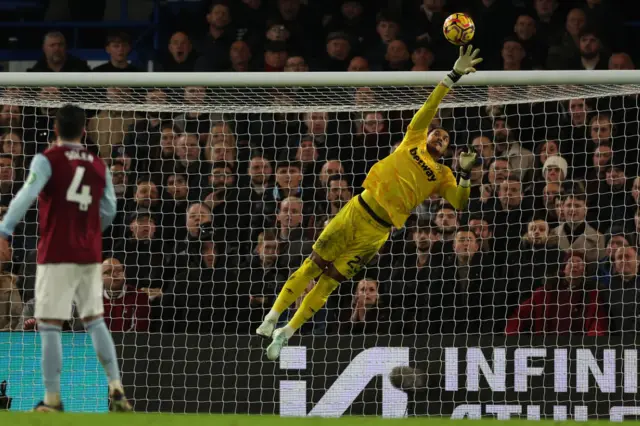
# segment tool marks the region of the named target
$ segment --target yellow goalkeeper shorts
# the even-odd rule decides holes
[[[347,203],[333,219],[327,225],[314,244],[313,249],[320,257],[326,261],[332,262],[337,271],[346,278],[350,278],[357,274],[375,255],[387,240],[389,236],[391,225],[378,217],[358,195]]]

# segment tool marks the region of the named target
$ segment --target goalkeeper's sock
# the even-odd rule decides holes
[[[42,349],[42,369],[45,392],[44,403],[50,407],[56,407],[60,405],[60,382],[62,363],[62,348],[61,333],[62,329],[60,326],[39,322],[38,327],[41,339]]]
[[[323,271],[316,263],[307,257],[300,268],[291,275],[280,292],[272,308],[265,318],[265,321],[276,323],[283,312],[303,293],[309,282],[321,275]]]
[[[104,318],[100,317],[86,324],[85,325],[87,332],[91,337],[94,349],[104,369],[108,379],[110,392],[117,390],[122,391],[122,387],[117,355],[115,350],[115,346],[111,335],[105,323]]]
[[[330,294],[337,288],[340,283],[336,280],[326,275],[322,275],[315,286],[305,297],[300,307],[284,329],[285,334],[289,337],[314,315],[319,310],[324,306]]]

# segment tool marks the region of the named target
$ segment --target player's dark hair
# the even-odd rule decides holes
[[[60,139],[70,141],[82,138],[86,123],[86,115],[84,110],[76,105],[67,104],[58,109],[55,120],[58,136]]]

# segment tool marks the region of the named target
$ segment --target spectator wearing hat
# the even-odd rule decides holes
[[[346,71],[349,65],[352,55],[352,46],[350,36],[343,31],[330,32],[327,38],[326,49],[327,56],[323,65],[324,66],[318,67],[328,71]]]
[[[551,183],[555,183],[562,184],[568,176],[568,165],[566,161],[562,156],[558,155],[553,155],[548,157],[543,166],[542,175],[545,181],[545,185]]]
[[[585,26],[580,33],[579,38],[579,56],[575,57],[569,62],[568,69],[581,70],[606,70],[608,67],[609,54],[607,53],[595,28]]]
[[[288,57],[287,46],[285,42],[279,41],[270,41],[265,44],[264,55],[264,71],[271,72],[278,72],[283,71]]]
[[[632,245],[631,242],[634,238],[625,232],[625,227],[619,224],[615,224],[605,236],[606,240],[605,253],[604,257],[600,259],[598,263],[597,276],[598,283],[601,288],[608,288],[610,284],[612,276],[614,273],[613,267],[614,263],[614,256],[617,250],[622,247],[628,247]]]
[[[192,42],[188,34],[183,31],[176,31],[171,36],[168,43],[167,51],[162,54],[160,60],[156,61],[155,66],[157,71],[166,72],[189,72],[194,70],[196,60],[198,55],[193,48]]]
[[[129,35],[123,32],[110,34],[107,38],[105,48],[110,57],[109,62],[98,66],[93,69],[94,72],[134,72],[141,71],[140,69],[130,64],[127,58],[131,51],[131,45]]]

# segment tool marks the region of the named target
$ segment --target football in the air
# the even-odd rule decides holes
[[[468,43],[473,39],[475,32],[475,24],[469,15],[462,13],[454,13],[446,19],[443,25],[443,32],[447,40],[452,44],[460,46]]]

